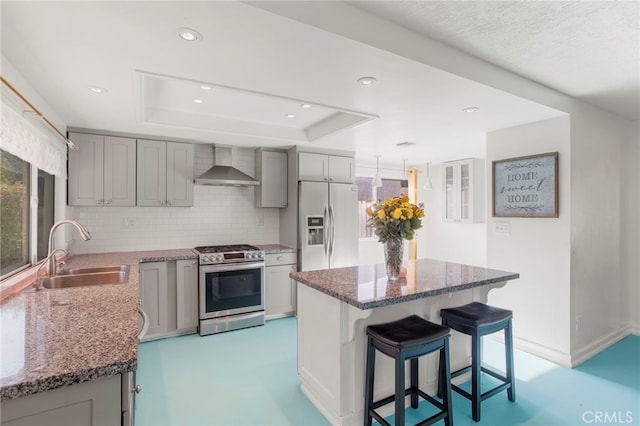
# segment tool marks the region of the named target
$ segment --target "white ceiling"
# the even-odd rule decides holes
[[[615,1],[575,1],[348,1],[350,5],[366,10],[400,25],[511,71],[532,80],[631,120],[640,119],[640,4],[637,0]]]
[[[3,0],[0,4],[2,11],[2,53],[69,126],[170,137],[247,147],[305,145],[355,151],[360,159],[374,162],[373,155],[382,154],[381,162],[400,163],[401,158],[408,158],[407,165],[484,155],[483,135],[488,131],[562,115],[559,111],[420,63],[239,2],[24,2]],[[465,14],[467,21],[478,13],[477,5],[490,2],[464,2],[470,9],[426,2],[393,2],[356,3],[357,7],[390,17],[408,27],[424,22],[440,32],[429,36],[451,38],[457,43],[474,38],[473,31],[462,32],[455,13]],[[223,95],[207,99],[201,104],[193,104],[194,93],[180,88],[185,83],[237,89],[241,100]],[[505,55],[487,60],[517,60],[523,70],[535,69],[537,50],[527,58],[515,42],[509,45]],[[308,129],[324,121],[331,111],[345,113],[336,122],[319,126],[330,134],[308,141]],[[193,44],[178,39],[177,27],[195,28],[204,37]],[[152,85],[145,90],[142,75],[159,75],[173,85]],[[486,28],[488,20],[475,31],[501,46],[500,38]],[[313,108],[293,110],[294,119],[282,117],[289,104],[295,108],[301,103],[310,103]],[[360,76],[375,76],[378,83],[366,87],[355,83]],[[565,84],[576,84],[582,78],[567,74]],[[413,147],[399,148],[395,145],[405,140],[417,143]],[[107,91],[99,95],[90,91],[89,86],[100,86]],[[472,115],[461,110],[474,105],[481,109]],[[368,120],[354,126],[353,117],[363,117]],[[424,5],[434,5],[435,19]],[[443,23],[451,24],[451,35],[447,35]],[[517,25],[507,26],[512,36]],[[534,48],[536,43],[526,43],[523,47]],[[261,100],[246,97],[258,93]],[[508,17],[517,17],[517,12],[509,12]],[[623,67],[618,62],[610,69]]]

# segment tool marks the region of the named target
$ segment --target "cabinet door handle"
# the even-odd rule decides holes
[[[283,260],[283,256],[278,256],[277,259],[278,261],[282,261]]]
[[[166,205],[171,206],[172,206],[172,202],[171,201],[167,201],[166,204]]]
[[[110,205],[112,201],[110,200],[106,200],[105,203],[106,205]]]
[[[139,394],[142,390],[142,386],[138,384],[136,386],[132,388],[132,392],[136,392],[134,393]]]

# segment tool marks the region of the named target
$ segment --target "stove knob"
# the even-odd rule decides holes
[[[250,253],[247,253],[246,256],[248,259],[253,259],[254,257],[254,255]]]
[[[261,259],[261,258],[265,257],[264,256],[263,252],[258,252],[257,255],[257,257]]]
[[[216,261],[220,262],[223,261],[224,258],[222,254],[221,256],[220,254],[216,256]]]
[[[209,256],[202,256],[202,262],[206,262],[205,263],[210,261],[210,260]]]

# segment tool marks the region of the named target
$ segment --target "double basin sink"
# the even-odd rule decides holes
[[[83,268],[75,268],[61,271],[55,276],[39,278],[38,281],[39,287],[45,289],[58,289],[110,284],[120,284],[128,282],[129,278],[129,265],[115,265],[110,266]]]

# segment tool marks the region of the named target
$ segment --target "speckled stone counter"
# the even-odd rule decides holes
[[[34,291],[31,287],[5,301],[0,307],[2,336],[0,351],[0,396],[2,400],[16,398],[69,385],[136,370],[137,366],[138,296],[138,262],[164,261],[197,258],[196,254],[190,249],[179,250],[103,253],[73,256],[68,259],[65,268],[75,268],[127,264],[131,266],[128,283],[50,290]]]
[[[371,265],[324,270],[292,273],[290,275],[293,279],[360,309],[367,309],[399,303],[435,295],[463,290],[485,285],[519,278],[519,274],[473,266],[427,259],[407,261],[407,277],[395,282],[388,282],[384,264]]]
[[[256,245],[256,247],[260,248],[260,249],[265,251],[266,254],[289,253],[293,252],[294,254],[297,250],[296,249],[288,246],[277,244],[264,244],[260,245]]]
[[[297,363],[302,391],[332,425],[354,425],[363,423],[364,409],[366,328],[370,325],[384,323],[415,315],[440,324],[440,309],[458,306],[474,301],[487,303],[489,291],[497,291],[511,280],[517,279],[520,274],[434,260],[422,259],[406,263],[406,278],[389,283],[384,264],[291,273],[291,277],[297,281]],[[387,357],[377,356],[374,395],[391,395],[394,391],[394,363]],[[453,332],[450,339],[450,358],[452,371],[470,364],[470,337]],[[437,374],[437,356],[432,355],[419,358],[419,388],[430,394],[435,394]],[[382,408],[384,416],[390,414],[394,404]]]

